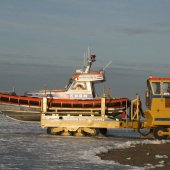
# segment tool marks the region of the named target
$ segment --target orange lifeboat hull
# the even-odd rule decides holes
[[[41,104],[42,100],[41,98],[22,96],[15,96],[7,94],[4,94],[0,93],[0,111],[7,116],[8,116],[15,119],[26,121],[40,121]],[[89,109],[100,110],[101,108],[101,98],[97,98],[88,100],[66,99],[58,99],[48,98],[47,101],[48,109],[50,110],[63,109],[70,109],[70,115],[72,109]],[[127,98],[117,98],[119,99],[106,98],[105,107],[106,105],[106,114],[113,113],[119,113],[123,110],[125,110],[128,106],[129,108],[129,99]]]

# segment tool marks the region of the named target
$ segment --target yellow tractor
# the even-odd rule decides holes
[[[170,137],[170,78],[163,78],[149,77],[147,81],[148,90],[146,93],[146,103],[147,109],[144,113],[146,120],[143,125],[144,129],[145,128],[151,129],[155,138],[160,140],[162,139],[166,139],[169,135]]]

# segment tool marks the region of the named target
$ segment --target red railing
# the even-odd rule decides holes
[[[100,108],[101,106],[101,99],[85,100],[66,99],[58,99],[48,98],[47,103],[48,101],[48,106],[49,108],[53,107],[57,107],[64,108],[64,107],[69,108]],[[34,106],[41,107],[41,98],[32,97],[22,96],[17,96],[5,94],[1,94],[0,92],[0,103],[6,103],[13,104],[30,106]],[[122,98],[118,99],[106,99],[106,107],[111,108],[118,108],[127,106],[128,108],[129,103],[129,99],[125,98]]]
[[[5,94],[0,94],[0,103],[7,103],[20,105],[35,106],[39,106],[40,108],[41,104],[41,98],[36,98],[24,96],[16,96]]]

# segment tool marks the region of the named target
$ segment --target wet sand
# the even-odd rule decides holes
[[[153,169],[151,168],[157,169],[161,169],[166,170],[170,169],[170,143],[165,143],[167,144],[138,144],[133,146],[133,147],[122,149],[115,149],[111,150],[107,153],[103,153],[97,156],[100,156],[102,160],[112,160],[121,164],[128,165],[136,166],[141,167],[145,167],[148,169]]]

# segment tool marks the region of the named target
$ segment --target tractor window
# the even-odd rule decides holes
[[[153,94],[156,95],[160,95],[161,93],[160,82],[152,82]]]
[[[170,82],[163,82],[163,95],[170,95]]]

